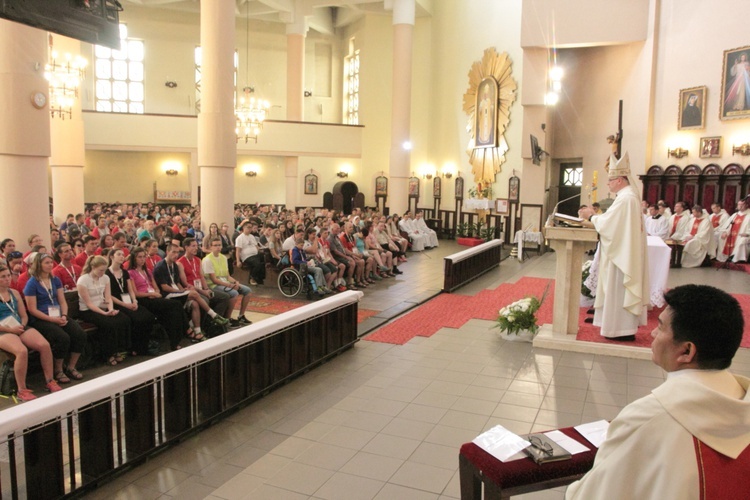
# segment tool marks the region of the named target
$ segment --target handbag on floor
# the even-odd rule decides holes
[[[13,362],[10,360],[5,360],[0,367],[0,395],[7,396],[11,396],[15,395],[17,391],[17,387],[15,375],[13,367]]]

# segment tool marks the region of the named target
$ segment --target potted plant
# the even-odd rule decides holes
[[[456,228],[456,233],[457,237],[461,238],[465,238],[468,237],[469,228],[469,224],[467,223],[459,223]]]
[[[459,224],[459,228],[463,225],[464,226],[464,236],[458,235],[460,236],[457,240],[458,244],[471,247],[476,246],[485,242],[481,236],[483,232],[482,228],[483,224],[480,220],[477,224]]]
[[[581,295],[579,303],[580,307],[590,307],[594,305],[595,298],[592,292],[586,284],[586,282],[590,275],[591,270],[592,260],[589,260],[583,263],[582,270],[582,274]]]
[[[546,298],[550,285],[548,284],[541,299],[533,296],[527,297],[514,302],[500,309],[497,321],[496,327],[500,329],[500,337],[506,340],[531,342],[539,329],[536,314]]]

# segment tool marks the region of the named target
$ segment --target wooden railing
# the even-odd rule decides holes
[[[232,412],[352,346],[357,340],[357,304],[362,292],[347,292],[288,312],[196,345],[158,357],[0,412],[0,498],[50,499],[84,492],[121,469],[134,466],[156,451],[208,426]]]
[[[450,292],[475,279],[494,268],[499,266],[501,258],[501,251],[502,241],[495,239],[490,241],[468,249],[445,257],[444,278],[443,292]]]

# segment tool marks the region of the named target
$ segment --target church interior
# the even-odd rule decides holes
[[[611,204],[605,165],[614,147],[628,154],[644,200],[722,205],[730,214],[750,191],[750,52],[741,0],[630,0],[90,0],[81,4],[119,4],[122,40],[118,51],[0,19],[0,103],[5,111],[0,118],[0,235],[25,243],[29,233],[48,234],[50,214],[57,224],[90,204],[104,202],[201,205],[203,223],[232,221],[234,204],[284,205],[288,208],[330,208],[326,195],[351,182],[366,206],[386,208],[393,215],[424,208],[449,234],[479,200],[503,229],[497,234],[510,248],[517,230],[540,232],[552,207],[572,196],[566,212],[574,216],[579,205]],[[460,499],[458,460],[458,447],[498,423],[520,434],[615,417],[623,407],[663,382],[665,373],[646,359],[545,349],[499,340],[491,321],[472,319],[460,328],[446,328],[400,345],[360,340],[350,349],[212,426],[87,492],[86,498]],[[381,310],[432,289],[445,255],[463,249],[448,238],[437,250],[411,254],[403,275],[383,289],[365,291],[359,306]],[[85,76],[66,116],[32,102],[34,94],[48,85],[35,62],[48,60],[50,49],[86,58]],[[512,258],[457,293],[468,296],[525,278],[555,279],[554,253],[533,254],[522,262]],[[736,294],[750,294],[745,272],[700,268],[670,270],[668,285],[706,283]],[[259,132],[235,131],[235,105],[243,96],[269,102]],[[488,125],[480,118],[481,81],[493,74],[498,105]],[[750,355],[744,347],[736,356],[733,371],[750,376]],[[519,496],[531,499],[563,499],[565,487]],[[739,93],[731,91],[737,67],[743,65],[746,79]],[[1,453],[0,477],[7,472],[7,445]],[[684,108],[697,101],[701,112],[690,117]],[[387,178],[386,193],[380,192],[377,178]],[[4,498],[10,485],[1,480]]]

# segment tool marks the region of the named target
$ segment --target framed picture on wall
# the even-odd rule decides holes
[[[520,178],[515,175],[509,178],[509,198],[508,198],[510,202],[518,202],[520,193]]]
[[[702,137],[700,140],[700,158],[717,158],[721,157],[722,141],[722,137]]]
[[[408,194],[410,198],[419,198],[419,178],[415,177],[410,177],[408,181]]]
[[[318,191],[318,179],[317,175],[311,173],[306,175],[304,179],[304,195],[317,195]]]
[[[705,112],[707,93],[707,86],[703,86],[685,89],[681,89],[679,93],[679,103],[678,130],[701,129],[705,127]]]
[[[747,82],[750,77],[750,46],[724,50],[721,93],[720,98],[720,120],[740,119],[750,117],[750,99],[747,99]]]
[[[496,201],[496,214],[505,216],[509,215],[510,204],[508,199],[498,198]]]
[[[388,188],[388,181],[387,177],[383,176],[378,176],[376,179],[375,192],[375,196],[387,196]]]
[[[463,200],[464,184],[464,179],[459,175],[455,180],[455,198],[458,200]]]
[[[534,204],[521,204],[521,227],[516,229],[521,229],[525,231],[534,232],[540,232],[542,225],[542,205]]]
[[[436,198],[441,198],[441,179],[439,176],[435,176],[433,180],[433,197]]]

